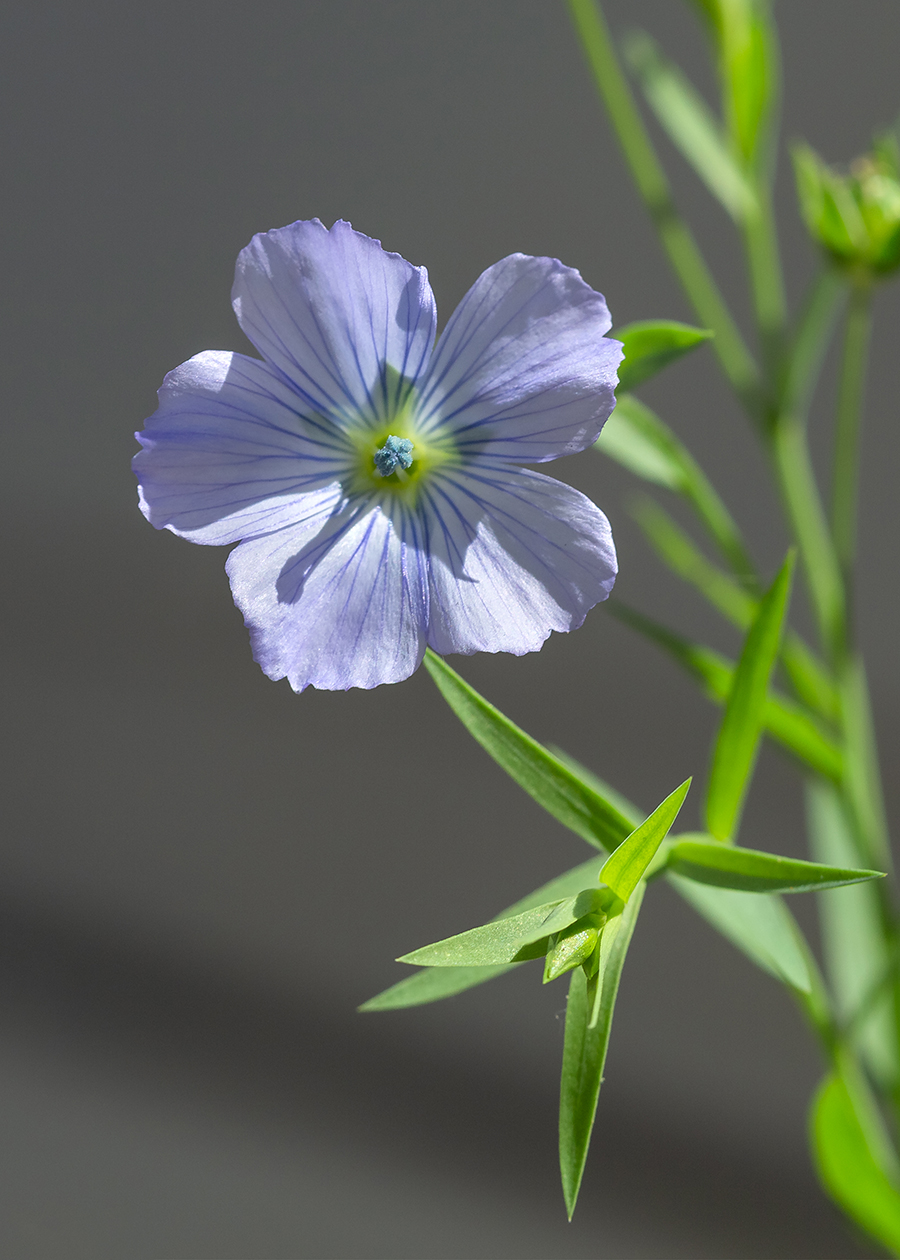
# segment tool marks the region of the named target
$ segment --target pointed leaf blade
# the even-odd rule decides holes
[[[755,893],[796,893],[841,887],[883,877],[883,873],[853,868],[840,868],[722,844],[714,841],[676,839],[669,850],[667,869],[697,882]]]
[[[654,41],[642,32],[634,32],[626,43],[626,57],[640,84],[646,98],[658,121],[707,187],[735,221],[742,222],[759,211],[755,190],[727,146],[723,130],[704,100],[678,68],[662,56]]]
[[[802,993],[809,993],[811,989],[809,971],[800,943],[799,929],[784,903],[776,896],[738,891],[700,884],[670,872],[666,879],[687,902],[721,934],[763,970]]]
[[[358,1008],[362,1013],[400,1009],[428,1003],[458,994],[514,969],[519,963],[482,967],[457,967],[425,968],[405,978],[364,1003]],[[599,869],[597,858],[591,858],[545,884],[507,908],[495,917],[499,919],[508,918],[547,902],[564,900],[596,881]]]
[[[471,929],[417,949],[399,957],[395,961],[424,966],[485,966],[510,963],[517,960],[517,956],[525,945],[550,934],[552,928],[544,930],[544,924],[552,920],[554,914],[562,905],[572,910],[573,898],[564,902],[550,902],[518,915]],[[568,921],[574,923],[576,915]]]
[[[616,847],[632,829],[629,821],[609,802],[582,781],[544,747],[514,724],[463,680],[450,666],[429,649],[426,653],[424,663],[445,699],[472,735],[511,777],[553,816],[602,852]]]
[[[853,1089],[843,1073],[833,1073],[825,1078],[814,1099],[811,1111],[811,1139],[819,1176],[831,1196],[851,1218],[895,1255],[900,1254],[900,1189],[879,1148],[887,1140],[872,1132]]]
[[[632,390],[671,363],[698,347],[713,336],[712,332],[675,321],[638,321],[612,331],[609,335],[622,343],[625,357],[619,368],[618,391],[623,392]]]
[[[795,558],[791,551],[771,587],[760,602],[759,610],[748,632],[736,670],[714,751],[707,797],[707,830],[720,841],[731,838],[736,830],[764,727],[770,678],[779,653]]]
[[[683,783],[661,803],[648,819],[631,833],[605,862],[600,874],[600,880],[613,890],[626,903],[634,891],[679,813],[691,783],[689,778]]]
[[[641,902],[642,892],[638,890],[625,908],[604,968],[589,984],[581,967],[572,972],[567,1009],[560,1092],[559,1146],[562,1183],[569,1220],[573,1215],[583,1174],[596,1112],[617,993],[623,966]],[[594,1028],[590,1026],[595,1004],[595,984],[599,984],[599,1004]]]

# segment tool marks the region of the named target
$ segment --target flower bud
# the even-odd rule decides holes
[[[606,916],[601,914],[591,914],[577,921],[559,934],[555,942],[548,951],[546,957],[543,982],[547,983],[588,961],[596,949]]]
[[[900,265],[900,153],[895,133],[889,132],[875,139],[872,151],[853,162],[845,175],[830,167],[807,145],[795,145],[793,155],[801,213],[812,236],[837,263],[876,275],[884,275]]]

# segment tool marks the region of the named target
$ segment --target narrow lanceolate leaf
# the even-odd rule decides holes
[[[756,893],[794,893],[836,888],[883,877],[882,873],[863,869],[835,867],[722,844],[712,840],[679,839],[674,841],[668,852],[667,869],[697,882]]]
[[[608,335],[622,343],[625,357],[618,370],[618,391],[623,392],[632,390],[668,365],[700,345],[713,336],[712,332],[674,321],[639,321],[614,330]]]
[[[613,890],[622,901],[628,901],[678,815],[691,783],[689,778],[664,800],[642,825],[630,834],[606,861],[600,873],[600,880]]]
[[[888,1094],[896,1087],[900,1074],[894,1017],[895,987],[893,980],[892,956],[882,923],[878,888],[873,884],[861,884],[839,891],[831,891],[818,898],[825,962],[838,1018],[852,1044],[858,1048],[875,1080]],[[858,860],[858,852],[840,795],[831,784],[811,780],[806,789],[807,820],[812,854],[819,862],[848,865]]]
[[[753,568],[737,525],[713,486],[682,442],[652,410],[630,394],[624,394],[619,390],[616,407],[603,429],[596,445],[597,450],[620,463],[635,475],[682,495],[688,500],[724,557],[743,581],[753,582]]]
[[[759,599],[750,592],[745,582],[740,582],[707,559],[693,541],[663,508],[649,498],[640,498],[633,508],[633,514],[649,542],[663,563],[695,588],[732,623],[746,631],[759,611]],[[786,630],[782,647],[782,662],[799,698],[816,711],[832,721],[840,717],[840,703],[837,691],[825,667],[797,634]]]
[[[752,185],[730,151],[721,126],[703,99],[679,70],[660,53],[654,41],[642,32],[634,32],[626,42],[626,56],[658,121],[702,180],[735,221],[742,222],[758,211],[757,199]]]
[[[865,1084],[844,1071],[828,1074],[817,1092],[811,1110],[811,1139],[819,1176],[830,1195],[846,1213],[893,1255],[900,1255],[900,1186],[890,1153],[889,1144],[875,1106],[865,1095]]]
[[[582,1178],[594,1122],[616,998],[622,970],[643,894],[639,889],[626,906],[603,970],[589,983],[580,967],[572,973],[566,1017],[560,1096],[559,1141],[562,1184],[569,1220],[573,1215]],[[598,983],[600,996],[595,1025],[590,1026]]]
[[[582,781],[544,747],[514,724],[463,680],[445,661],[428,649],[425,656],[425,665],[447,702],[472,735],[511,777],[553,816],[601,851],[614,849],[632,829],[630,822],[608,801]]]
[[[372,1012],[399,1009],[428,1003],[452,996],[506,973],[521,964],[513,963],[488,967],[427,967],[411,975],[364,1003],[358,1010],[365,1012]],[[508,918],[522,913],[544,903],[564,900],[574,895],[580,890],[596,882],[599,869],[598,859],[594,857],[550,881],[498,914],[495,919]]]
[[[776,691],[770,689],[764,712],[765,727],[768,734],[802,763],[819,774],[837,783],[842,781],[844,761],[840,747],[823,729],[820,723],[802,707]],[[703,684],[704,693],[716,703],[724,704],[731,692],[735,665],[725,657],[711,649],[693,643],[616,600],[611,600],[607,606],[609,612],[662,647],[689,673]]]
[[[584,889],[576,895],[562,902],[551,902],[506,919],[492,922],[420,948],[400,957],[396,961],[425,966],[491,966],[542,956],[546,951],[547,938],[561,931],[586,915],[604,911],[611,899],[607,889]]]
[[[800,992],[807,993],[811,990],[809,971],[800,942],[799,929],[786,906],[777,896],[744,892],[700,884],[671,873],[666,878],[685,900],[722,935],[729,940],[759,967]]]
[[[744,798],[749,784],[765,722],[769,683],[779,652],[794,563],[794,556],[791,552],[772,586],[760,603],[759,611],[749,630],[734,676],[714,751],[706,804],[707,828],[718,840],[730,839],[736,831]]]

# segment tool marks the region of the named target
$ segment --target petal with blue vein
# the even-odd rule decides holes
[[[374,422],[389,411],[398,375],[413,381],[419,377],[431,351],[436,330],[436,309],[426,270],[382,249],[379,242],[354,231],[348,223],[339,221],[329,230],[317,219],[256,235],[238,257],[232,300],[241,327],[263,356],[290,380],[314,409],[338,419],[364,415]]]
[[[274,531],[304,517],[309,509],[302,501],[307,493],[331,485],[330,503],[341,496],[337,482],[346,473],[352,453],[341,431],[322,417],[302,414],[303,405],[298,395],[268,365],[244,355],[210,351],[201,353],[168,374],[159,393],[160,405],[138,438],[144,448],[132,463],[139,480],[142,512],[158,528],[166,528],[195,542],[218,545]]]
[[[338,510],[266,537],[247,541],[232,552],[226,566],[235,600],[250,630],[254,656],[269,678],[288,678],[296,692],[310,685],[325,689],[370,688],[406,678],[418,667],[425,649],[425,585],[423,560],[409,531],[410,520],[399,515],[393,519],[369,500],[355,499]]]
[[[440,473],[429,488],[422,512],[430,565],[429,645],[440,654],[506,651],[517,654],[538,650],[553,630],[566,631],[580,626],[590,608],[607,597],[616,577],[616,557],[608,520],[592,502],[568,485],[529,470],[472,468]]]
[[[554,259],[513,254],[487,269],[463,298],[441,336],[421,388],[421,412],[425,428],[444,428],[455,433],[462,456],[484,454],[515,463],[544,462],[585,449],[595,441],[613,406],[621,344],[604,336],[611,322],[604,298],[584,282],[579,273]]]

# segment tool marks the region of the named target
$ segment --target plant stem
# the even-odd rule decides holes
[[[799,547],[823,649],[833,664],[842,657],[846,642],[845,607],[843,580],[812,466],[806,435],[806,417],[842,293],[840,284],[831,271],[823,271],[815,281],[797,329],[783,375],[778,408],[769,423],[770,451],[792,530]]]
[[[715,333],[713,348],[732,387],[753,416],[760,416],[760,385],[758,368],[720,293],[692,235],[676,210],[666,176],[656,155],[614,51],[604,17],[595,0],[568,0],[572,17],[598,89],[604,101],[639,192],[653,220],[670,261],[700,321]]]
[[[871,326],[871,283],[864,277],[852,282],[846,321],[838,400],[833,472],[831,521],[835,547],[845,578],[849,578],[855,555],[859,457],[859,440],[864,386]]]
[[[756,180],[756,191],[759,210],[744,223],[744,240],[763,363],[768,378],[773,381],[777,379],[784,347],[787,318],[786,298],[772,208],[770,187],[761,178]]]

